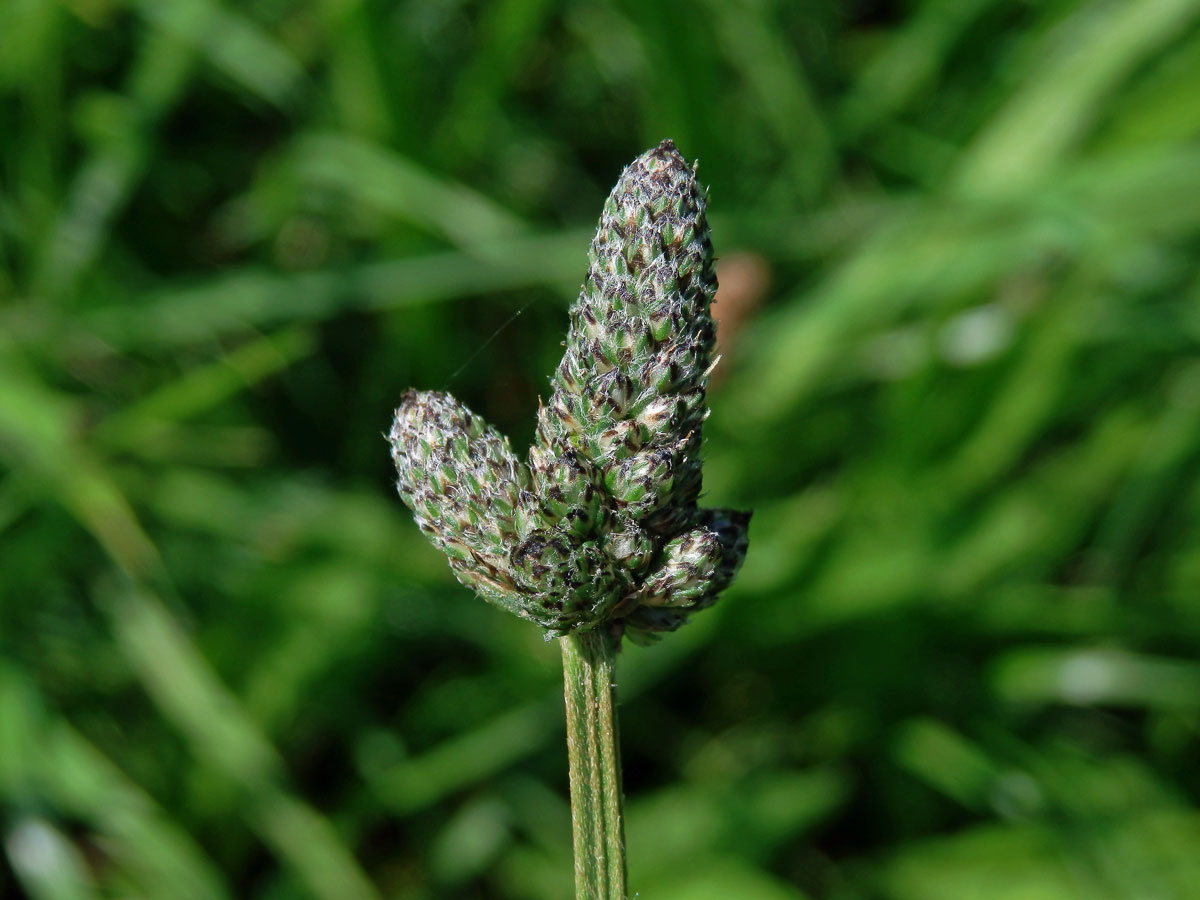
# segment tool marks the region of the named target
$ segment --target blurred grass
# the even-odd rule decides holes
[[[622,164],[668,135],[702,164],[721,263],[722,364],[706,448],[709,503],[757,510],[744,578],[719,606],[653,650],[628,649],[621,663],[632,885],[645,899],[1190,900],[1200,894],[1200,527],[1200,315],[1200,1],[986,0],[785,4],[770,0],[503,2],[10,0],[0,16],[0,898],[562,898],[570,893],[569,833],[556,647],[459,589],[392,495],[382,430],[405,387],[450,388],[524,443],[559,346],[595,216]]]

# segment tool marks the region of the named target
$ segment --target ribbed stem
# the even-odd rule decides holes
[[[603,632],[573,633],[561,639],[563,658],[577,900],[627,900],[622,791],[615,696],[615,655],[619,642]]]

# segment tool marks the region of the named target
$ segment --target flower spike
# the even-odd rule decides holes
[[[539,409],[537,433],[526,464],[516,460],[506,440],[447,394],[409,392],[403,400],[390,435],[400,494],[431,541],[446,553],[458,579],[488,600],[545,627],[548,637],[605,627],[643,642],[684,623],[692,612],[710,605],[730,582],[745,556],[749,513],[700,509],[702,426],[709,413],[705,400],[716,331],[709,311],[717,287],[703,193],[694,171],[668,140],[637,158],[622,174],[607,201],[589,255],[589,268],[579,298],[571,308],[566,352],[553,378],[550,400]]]

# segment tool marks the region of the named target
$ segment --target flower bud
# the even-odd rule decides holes
[[[538,500],[541,519],[548,527],[558,526],[567,534],[581,539],[592,533],[602,510],[601,498],[592,480],[592,467],[584,462],[576,451],[564,447],[557,455],[553,451],[535,447],[530,452],[530,465],[535,496]]]
[[[649,605],[682,607],[689,605],[709,591],[721,560],[721,547],[717,535],[706,528],[700,527],[673,539],[663,548],[661,565],[646,579],[640,594],[642,602]]]
[[[608,555],[621,569],[633,575],[639,573],[652,559],[657,549],[657,545],[653,537],[633,522],[626,520],[622,529],[611,532],[608,537],[605,548]]]

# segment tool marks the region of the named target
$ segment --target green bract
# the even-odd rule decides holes
[[[447,394],[409,391],[401,401],[389,439],[399,475],[398,490],[424,532],[448,557],[458,579],[487,599],[546,628],[549,637],[606,626],[641,641],[681,625],[692,612],[710,605],[730,582],[745,556],[749,513],[697,508],[702,478],[700,452],[715,328],[709,312],[716,286],[704,197],[694,173],[669,140],[636,159],[624,172],[607,200],[589,255],[589,270],[579,297],[571,309],[566,352],[552,380],[553,394],[539,412],[536,438],[525,464],[515,457],[506,439]]]

